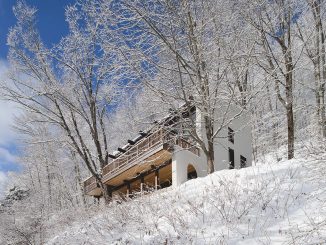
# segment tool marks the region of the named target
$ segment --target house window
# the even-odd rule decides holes
[[[228,138],[229,142],[234,143],[234,130],[229,127],[228,128]]]
[[[241,168],[245,168],[247,164],[247,159],[241,155],[240,156],[240,166]]]
[[[229,169],[234,169],[235,164],[234,163],[234,150],[230,148],[229,149]]]

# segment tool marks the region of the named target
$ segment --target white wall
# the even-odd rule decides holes
[[[235,168],[240,168],[240,155],[244,156],[247,160],[247,166],[251,166],[252,158],[252,144],[251,133],[250,118],[248,114],[244,113],[238,118],[233,120],[228,126],[224,126],[215,139],[214,144],[215,171],[229,168],[229,147],[233,149],[234,151]],[[172,185],[177,186],[187,181],[187,168],[190,163],[195,167],[198,177],[202,177],[207,175],[207,164],[206,157],[201,150],[200,157],[192,153],[177,146],[175,146],[175,151],[172,158]],[[226,117],[226,121],[234,116],[237,112],[236,106],[225,115],[224,110],[226,108],[221,108],[219,112],[217,111],[215,116],[214,131],[219,127],[223,117]],[[196,109],[196,123],[198,135],[205,139],[207,146],[207,141],[205,131],[205,125],[200,111]],[[228,127],[234,130],[235,134],[234,139],[234,143],[228,141]]]
[[[247,160],[247,166],[251,166],[252,162],[252,148],[251,129],[248,124],[248,120],[247,116],[243,116],[237,119],[236,119],[226,127],[222,129],[220,133],[214,142],[214,150],[215,166],[215,170],[220,170],[229,168],[229,153],[228,155],[229,148],[233,149],[234,151],[235,168],[240,168],[240,155],[244,156]],[[234,139],[234,143],[228,141],[228,127],[235,131]]]
[[[191,152],[187,150],[185,150],[178,146],[175,146],[175,150],[172,157],[172,185],[174,186],[178,186],[187,181],[187,169],[189,164],[193,165],[197,173],[198,178],[199,177],[203,177],[207,175],[207,169],[205,159],[202,155],[199,157]]]
[[[215,152],[214,151],[215,165],[215,169],[220,170],[229,168],[229,148],[233,149],[234,151],[235,168],[240,168],[240,155],[244,156],[247,160],[247,166],[251,166],[252,158],[252,145],[250,119],[250,114],[244,110],[239,118],[233,119],[240,111],[241,109],[234,105],[227,108],[222,106],[219,111],[216,111],[215,117],[214,130],[220,127],[222,120],[225,122],[229,122],[232,118],[233,120],[228,125],[224,126],[220,133],[217,136],[214,142]],[[228,126],[234,131],[234,143],[228,141]]]

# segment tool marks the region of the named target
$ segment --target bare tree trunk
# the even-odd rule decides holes
[[[294,139],[295,141],[294,134],[294,120],[292,104],[288,106],[287,110],[287,114],[288,136],[288,159],[292,159],[294,156]]]
[[[322,77],[321,82],[319,87],[320,105],[321,122],[321,126],[322,134],[323,138],[326,138],[326,119],[325,102],[325,98],[326,78],[326,57],[325,48],[326,50],[325,43],[325,33],[323,27],[323,23],[321,18],[320,7],[323,1],[319,1],[319,5],[318,3],[316,9],[317,14],[316,16],[318,19],[318,23],[321,42],[321,48],[320,46],[321,56],[321,64],[320,64],[322,72]]]
[[[319,129],[320,133],[322,137],[326,137],[325,113],[325,105],[324,98],[326,73],[325,62],[325,39],[323,31],[322,22],[320,15],[320,1],[313,1],[312,5],[314,20],[315,18],[315,27],[316,31],[315,44],[315,48],[316,52],[315,57],[312,58],[314,64],[315,80],[316,92],[315,90],[316,98],[317,110],[317,114]]]
[[[288,22],[288,28],[289,30],[287,34],[288,38],[288,48],[282,50],[285,57],[286,65],[286,72],[287,72],[285,76],[286,82],[285,90],[286,100],[287,126],[288,124],[288,159],[292,159],[294,156],[294,139],[295,141],[294,134],[294,124],[293,103],[293,70],[294,70],[292,58],[291,43],[290,21],[289,19]]]
[[[326,138],[326,123],[325,100],[325,92],[326,74],[325,41],[325,33],[323,29],[323,24],[321,16],[321,6],[324,1],[322,0],[307,0],[307,1],[311,8],[312,14],[314,19],[315,37],[314,45],[311,49],[305,46],[308,56],[311,60],[314,66],[315,87],[314,91],[316,100],[316,117],[318,121],[318,134],[324,138]],[[302,41],[306,41],[303,37],[301,32],[299,32]]]
[[[112,196],[110,192],[110,187],[107,185],[101,182],[99,183],[102,190],[103,197],[106,204],[110,203]]]
[[[275,82],[275,90],[279,101],[280,101],[286,112],[287,122],[287,129],[288,159],[292,159],[294,156],[294,143],[295,139],[294,135],[295,131],[293,107],[293,74],[295,66],[292,55],[292,49],[293,41],[292,36],[291,23],[293,16],[291,3],[287,1],[274,2],[278,8],[274,14],[274,18],[280,22],[278,24],[280,28],[277,34],[270,16],[269,10],[263,9],[259,16],[259,21],[254,20],[249,17],[252,24],[261,34],[262,46],[265,52],[265,56],[268,66],[262,65],[264,70],[271,75]],[[272,46],[277,44],[282,51],[279,57]],[[285,91],[285,96],[282,96],[280,86],[281,84]],[[284,68],[279,65],[280,63],[284,63]],[[270,41],[272,38],[275,42],[275,44]]]
[[[320,107],[321,113],[321,118],[322,130],[322,134],[323,138],[326,138],[326,118],[325,101],[325,90],[324,88],[320,96],[321,100],[320,105],[321,103],[321,109]]]
[[[208,116],[205,116],[205,124],[206,134],[208,146],[207,159],[208,174],[210,174],[214,172],[214,142],[213,135],[212,124],[211,122],[208,118]]]
[[[189,35],[189,40],[191,51],[195,61],[197,80],[200,85],[200,94],[204,108],[204,117],[205,127],[207,142],[207,146],[208,146],[206,154],[207,160],[207,169],[209,174],[214,173],[214,142],[213,131],[214,133],[213,126],[213,119],[211,114],[210,101],[210,92],[209,79],[207,75],[206,64],[202,56],[203,56],[199,47],[199,42],[195,33],[196,22],[193,19],[191,11],[189,9],[187,17],[189,31],[190,37]]]
[[[83,207],[87,206],[86,205],[86,203],[85,194],[83,188],[83,182],[80,175],[80,170],[75,153],[72,150],[71,152],[72,157],[74,164],[74,168],[76,179],[76,183],[78,191],[79,190],[82,202]]]
[[[47,178],[48,194],[49,198],[48,207],[50,211],[52,208],[51,209],[52,205],[52,192],[51,187],[52,183],[51,182],[51,178],[49,170],[49,168],[47,160],[46,161],[46,172]]]

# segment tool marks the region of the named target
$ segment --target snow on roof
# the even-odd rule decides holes
[[[130,146],[131,146],[129,143],[125,145],[121,147],[121,148],[125,150]]]
[[[141,135],[139,135],[132,139],[133,142],[137,142],[138,141],[142,138],[144,137]]]
[[[117,151],[115,151],[111,154],[115,156],[119,154],[120,154],[120,152],[116,150]]]

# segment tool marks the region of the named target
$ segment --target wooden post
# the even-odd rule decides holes
[[[159,170],[158,168],[155,172],[155,190],[157,190],[159,185]]]
[[[107,192],[109,197],[112,198],[113,191],[111,190],[115,187],[111,185],[108,185]]]
[[[130,182],[126,181],[125,182],[127,186],[127,195],[125,196],[130,197],[131,193],[132,195]]]
[[[141,182],[140,187],[141,191],[141,195],[143,195],[144,183],[144,175],[142,175],[141,178]]]
[[[100,198],[99,196],[94,196],[94,204],[95,204],[99,205],[100,201],[99,202]]]

